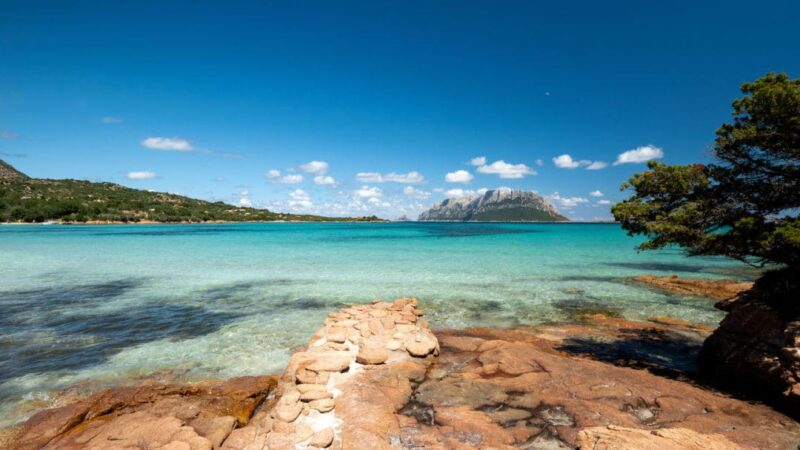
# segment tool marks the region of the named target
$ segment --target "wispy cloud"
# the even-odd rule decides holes
[[[302,189],[297,189],[289,193],[290,199],[289,203],[289,207],[293,209],[309,209],[313,207],[313,203],[311,200],[310,194]]]
[[[585,168],[588,170],[600,170],[606,168],[608,165],[608,163],[601,161],[594,161]]]
[[[596,203],[599,205],[609,205],[612,203],[611,201],[606,199],[601,199],[603,200],[598,200]]]
[[[0,130],[0,139],[13,139],[18,137],[18,134],[12,131],[4,130]]]
[[[450,189],[443,192],[444,195],[450,198],[458,198],[466,196],[482,195],[488,191],[488,189],[484,188],[479,189],[475,190],[467,190],[459,188]]]
[[[661,159],[664,155],[663,151],[661,148],[650,145],[645,145],[619,154],[614,164],[615,165],[630,163],[641,163],[656,159]]]
[[[586,203],[590,200],[582,197],[562,197],[557,191],[547,197],[559,206],[565,209],[570,209],[580,204]]]
[[[320,175],[325,174],[329,169],[329,164],[324,161],[318,161],[314,160],[304,164],[301,164],[300,167],[304,172],[309,173]]]
[[[139,180],[152,179],[157,177],[157,173],[150,171],[131,171],[126,174],[126,178],[130,180]]]
[[[326,175],[318,175],[314,177],[314,183],[318,185],[329,186],[334,187],[338,185],[338,184],[334,178],[330,176]]]
[[[474,179],[472,174],[465,170],[458,170],[454,172],[447,173],[445,177],[445,181],[449,183],[468,183]]]
[[[242,190],[239,195],[238,206],[245,207],[252,207],[252,201],[250,192],[247,190]]]
[[[154,150],[166,151],[187,152],[193,151],[193,146],[188,140],[176,137],[169,138],[163,137],[148,137],[140,142],[143,147]]]
[[[577,160],[568,154],[562,154],[562,155],[552,158],[554,165],[559,168],[566,169],[575,169],[580,167],[584,167],[588,170],[601,170],[609,165],[605,162],[601,161],[581,160]]]
[[[100,124],[118,124],[123,123],[124,119],[120,117],[110,116],[104,116],[99,119]]]
[[[431,192],[426,191],[414,188],[414,187],[409,185],[409,186],[404,187],[403,192],[405,195],[413,197],[419,199],[426,199],[431,196]]]
[[[4,152],[0,152],[0,156],[5,157],[23,158],[27,156],[27,154],[21,153],[14,153]]]
[[[304,179],[303,175],[297,174],[289,174],[283,175],[280,170],[272,169],[265,173],[266,178],[269,182],[279,184],[296,184],[301,183]]]
[[[485,174],[492,174],[497,175],[501,178],[506,179],[519,179],[524,177],[527,175],[534,175],[538,174],[535,170],[524,164],[511,164],[501,160],[499,160],[489,165],[484,164],[478,167],[477,172]]]
[[[378,183],[391,182],[407,184],[415,184],[424,182],[425,180],[423,175],[416,171],[412,171],[404,174],[391,172],[392,173],[383,174],[376,172],[361,172],[356,174],[356,180],[365,183]]]
[[[149,137],[139,142],[144,147],[152,150],[188,153],[195,152],[225,158],[238,159],[243,157],[242,153],[227,151],[218,151],[205,148],[195,148],[189,140],[178,137]]]
[[[600,190],[591,191],[589,195],[593,197],[603,197],[604,195]]]
[[[485,156],[480,156],[478,157],[473,158],[470,160],[470,164],[474,166],[478,166],[485,165],[487,160]]]
[[[374,198],[379,198],[383,196],[383,193],[381,189],[377,187],[371,187],[366,185],[354,191],[354,195],[359,198],[367,198],[365,199]]]

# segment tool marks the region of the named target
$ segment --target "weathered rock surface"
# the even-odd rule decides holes
[[[400,430],[397,412],[407,403],[415,384],[422,381],[427,367],[439,350],[438,340],[428,328],[415,299],[399,299],[392,303],[376,302],[370,305],[356,305],[331,314],[305,350],[294,354],[282,376],[277,392],[280,396],[274,407],[265,413],[273,421],[267,426],[258,420],[237,431],[257,443],[264,442],[270,450],[302,448],[371,449],[389,449]]]
[[[718,328],[705,342],[700,357],[703,370],[717,385],[751,394],[759,398],[772,401],[796,419],[800,419],[800,312],[798,308],[798,296],[800,292],[800,273],[774,273],[756,283],[754,288],[735,299],[720,302],[715,306],[729,312]],[[778,281],[770,278],[787,276],[789,278]]]
[[[574,351],[574,338],[582,339],[589,330],[584,326],[551,326],[520,330],[473,330],[443,331],[436,333],[443,349],[401,412],[398,448],[554,448],[682,449],[687,448],[795,448],[800,441],[800,424],[768,407],[733,399],[692,384],[592,359],[596,355]],[[621,320],[607,320],[593,344],[597,347],[620,345],[616,341],[627,338],[636,327],[656,335],[669,329],[657,324],[627,322],[617,330],[617,339],[612,339],[612,323],[624,324]],[[627,361],[618,361],[622,365],[634,365]],[[599,359],[606,359],[599,348]],[[692,334],[695,330],[677,330]]]
[[[468,195],[463,197],[447,199],[419,215],[418,221],[519,221],[523,222],[552,221],[569,221],[548,200],[534,192],[512,189],[494,189],[479,195]]]
[[[27,421],[10,448],[20,450],[48,448],[61,449],[184,448],[194,450],[218,448],[236,425],[246,425],[256,409],[276,385],[274,376],[236,378],[222,382],[206,382],[190,385],[147,384],[140,386],[109,389],[67,406],[41,411]]]
[[[752,288],[754,283],[748,282],[741,282],[734,280],[714,280],[695,278],[680,278],[674,275],[667,277],[658,277],[650,275],[634,276],[635,281],[655,286],[668,291],[688,295],[693,295],[707,297],[717,300],[725,300],[730,299]]]
[[[415,299],[401,299],[394,302],[352,306],[331,314],[304,350],[294,354],[277,384],[268,376],[186,386],[156,385],[107,391],[81,402],[38,414],[27,423],[15,448],[116,449],[269,450],[329,448],[338,450],[403,449],[685,449],[796,449],[800,439],[800,423],[766,406],[730,398],[696,385],[695,357],[710,329],[664,318],[642,323],[597,315],[580,324],[543,326],[523,329],[477,329],[430,332]],[[266,394],[274,388],[276,395],[264,401]]]

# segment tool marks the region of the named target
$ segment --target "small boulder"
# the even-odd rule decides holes
[[[334,432],[332,428],[326,428],[315,433],[310,442],[310,445],[319,448],[325,448],[329,447],[332,443],[334,438]]]
[[[362,346],[359,350],[356,361],[362,364],[384,364],[388,359],[388,351],[384,347],[372,346]]]

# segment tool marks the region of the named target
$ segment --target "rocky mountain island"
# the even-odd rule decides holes
[[[504,189],[487,190],[483,195],[473,195],[456,198],[449,198],[420,214],[418,221],[498,221],[521,222],[563,222],[569,220],[558,211],[551,203],[541,196],[531,191]]]

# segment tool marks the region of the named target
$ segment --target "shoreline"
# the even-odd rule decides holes
[[[333,220],[317,221],[295,220],[276,220],[272,221],[216,221],[194,222],[166,222],[146,221],[132,222],[110,221],[64,222],[57,221],[51,222],[0,222],[0,226],[41,226],[56,225],[69,226],[92,225],[194,225],[217,224],[259,224],[282,223],[337,223],[360,224],[407,224],[411,223],[434,224],[537,224],[560,225],[607,225],[618,224],[618,222],[599,221],[595,222],[587,221],[410,221],[374,220],[367,221],[355,220]]]
[[[708,388],[687,363],[712,328],[661,318],[633,321],[596,314],[586,316],[586,323],[554,324],[520,328],[477,328],[428,330],[427,324],[412,298],[394,302],[356,305],[331,313],[303,351],[294,354],[281,376],[243,377],[220,382],[208,381],[187,385],[148,382],[108,389],[54,410],[40,411],[23,425],[0,432],[12,437],[16,449],[27,450],[49,443],[73,448],[68,444],[88,441],[87,448],[103,448],[101,439],[112,438],[120,445],[133,438],[129,430],[136,427],[151,431],[136,436],[156,446],[174,442],[205,442],[226,450],[272,445],[268,448],[310,448],[313,441],[321,448],[424,448],[428,446],[509,448],[531,444],[590,448],[598,442],[616,447],[682,443],[685,439],[720,448],[758,447],[773,448],[800,436],[800,424],[762,404],[738,400]],[[248,405],[238,417],[234,412],[243,404]],[[185,410],[197,411],[183,416]]]

